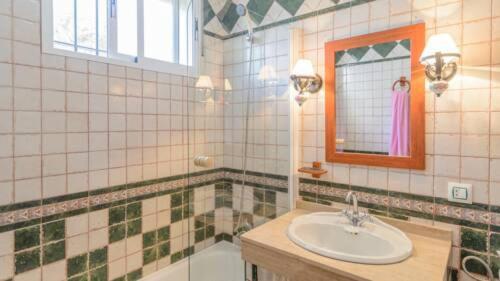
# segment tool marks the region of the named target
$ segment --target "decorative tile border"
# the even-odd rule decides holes
[[[113,280],[134,281],[168,265],[178,262],[194,253],[220,241],[233,241],[233,231],[240,217],[253,226],[257,226],[284,212],[283,199],[288,191],[285,187],[287,177],[251,172],[244,174],[241,170],[227,169],[216,169],[209,171],[159,180],[148,181],[110,188],[96,192],[67,196],[45,200],[49,204],[6,211],[0,214],[1,219],[9,218],[0,229],[9,229],[14,231],[0,234],[0,242],[13,244],[12,250],[0,257],[1,262],[7,261],[8,271],[0,277],[15,278],[21,274],[34,274],[41,268],[44,273],[51,268],[62,279],[70,281],[93,280]],[[240,194],[233,194],[233,186],[244,179],[246,183],[245,192],[253,195],[244,198],[246,203],[241,212],[238,202],[233,202]],[[179,226],[189,219],[194,222],[193,227],[189,232],[194,241],[186,248],[178,243],[187,232],[179,233]],[[126,244],[128,249],[129,242],[133,250],[123,253],[120,249]],[[122,269],[119,260],[127,260],[126,268]],[[89,249],[78,244],[86,245],[85,239],[89,239]],[[133,265],[129,267],[128,260],[133,261]],[[214,200],[207,205],[207,199]],[[80,226],[81,220],[85,226]]]
[[[500,229],[500,213],[491,211],[487,205],[479,204],[466,205],[453,203],[437,198],[382,190],[363,187],[351,186],[332,182],[318,181],[301,178],[299,186],[299,195],[303,196],[306,200],[311,200],[321,203],[328,204],[331,202],[339,202],[344,203],[344,198],[350,190],[356,191],[360,206],[379,211],[382,211],[391,216],[410,216],[436,220],[449,223],[482,229],[488,229],[489,225],[494,230]]]
[[[386,42],[369,46],[360,47],[346,50],[343,50],[335,52],[335,66],[338,67],[348,65],[354,65],[378,62],[401,59],[406,59],[410,58],[410,39],[400,40],[401,41]]]
[[[313,17],[353,7],[375,1],[376,0],[353,0],[348,2],[338,3],[341,1],[333,1],[336,5],[315,11],[305,13],[301,15],[295,16],[295,15],[281,20],[277,20],[270,24],[265,24],[255,27],[253,31],[260,31],[268,29],[282,25],[291,23]],[[215,12],[207,10],[203,13],[210,16],[211,21],[218,21],[221,27],[220,31],[224,31],[225,35],[217,34],[215,30],[209,30],[212,23],[209,21],[205,24],[204,31],[205,34],[223,40],[229,39],[247,34],[247,31],[234,32],[228,34],[227,27],[224,27],[215,14]],[[249,12],[252,15],[256,16],[256,13]],[[276,2],[287,2],[285,1],[277,0]],[[232,16],[227,19],[231,19],[232,24]],[[295,1],[287,1],[291,3]],[[230,25],[232,31],[234,24],[232,27]],[[231,12],[231,9],[226,10]],[[266,0],[265,2],[271,2]],[[207,9],[206,5],[204,9]],[[250,6],[249,10],[252,10]]]
[[[248,171],[245,177],[242,170],[230,169],[215,169],[202,172],[192,173],[188,175],[182,175],[159,179],[140,182],[132,184],[110,187],[93,192],[87,193],[87,192],[53,198],[32,202],[11,205],[0,207],[0,233],[14,229],[48,221],[89,211],[107,208],[115,204],[128,203],[156,196],[172,193],[186,187],[190,189],[226,180],[241,184],[245,178],[245,185],[283,192],[288,192],[288,187],[287,177],[275,175],[252,172]]]

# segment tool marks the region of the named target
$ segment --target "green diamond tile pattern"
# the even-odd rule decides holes
[[[401,45],[406,49],[409,51],[411,51],[411,41],[408,39],[404,39],[406,40],[402,40],[398,43]]]
[[[370,48],[366,46],[365,47],[361,47],[352,49],[349,49],[347,52],[357,61],[361,60],[364,55],[368,52]]]
[[[335,64],[338,64],[346,52],[342,50],[343,51],[336,51],[335,54]]]
[[[204,26],[207,27],[206,31],[213,33],[219,32],[221,30],[212,30],[213,26],[209,26],[209,22],[213,20],[215,16],[223,28],[227,33],[231,34],[235,25],[239,18],[239,17],[236,13],[236,5],[243,1],[229,0],[204,0],[204,5],[203,9],[204,17]],[[246,5],[250,17],[256,26],[260,26],[266,16],[275,2],[282,8],[286,10],[288,13],[283,20],[287,20],[289,19],[294,21],[303,19],[303,15],[299,16],[297,14],[299,10],[306,2],[306,0],[247,0],[242,3],[248,1]],[[323,0],[332,2],[338,9],[347,9],[354,5],[359,5],[376,0],[346,0],[341,2],[340,0]],[[327,7],[313,12],[319,12],[323,11],[328,12],[327,10],[332,8],[331,5],[326,4]],[[219,2],[223,2],[222,8],[220,8]],[[315,13],[309,13],[309,17]],[[228,35],[220,35],[223,37]]]
[[[250,18],[257,24],[260,24],[271,7],[274,1],[275,0],[249,0],[247,7],[249,14]]]
[[[217,16],[226,32],[230,33],[233,28],[238,20],[239,16],[236,11],[236,4],[235,4],[230,0],[228,0]]]
[[[304,0],[276,0],[277,3],[281,5],[281,7],[282,7],[292,15],[295,15],[298,10],[304,2]]]
[[[389,42],[378,44],[372,46],[373,50],[375,51],[384,58],[388,56],[387,55],[399,44],[397,42],[393,41],[394,42]]]
[[[215,16],[213,9],[208,0],[204,0],[203,7],[203,15],[204,25],[208,24]]]

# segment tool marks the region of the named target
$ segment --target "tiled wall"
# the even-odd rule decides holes
[[[0,205],[30,201],[172,175],[187,173],[188,156],[202,154],[214,157],[216,167],[222,166],[222,95],[216,91],[207,94],[194,89],[194,79],[132,68],[43,54],[40,50],[39,15],[40,3],[36,0],[18,0],[14,1],[2,1],[0,13],[1,26],[0,87],[1,142],[0,161],[2,168],[0,174],[1,190]],[[206,50],[211,59],[204,63],[207,71],[214,75],[216,82],[220,85],[222,70],[222,56],[218,53],[222,44],[218,39],[208,38],[205,42],[211,47]],[[188,143],[196,148],[188,153]]]
[[[236,13],[236,4],[244,4],[248,11],[250,21],[253,27],[265,28],[271,25],[284,24],[288,23],[296,17],[307,17],[319,10],[330,11],[337,9],[342,9],[351,5],[372,1],[374,0],[332,0],[314,1],[296,0],[292,1],[282,0],[251,0],[247,1],[231,0],[204,0],[204,30],[220,38],[240,35],[247,30],[247,17],[241,17]]]
[[[378,0],[355,7],[306,19],[293,25],[304,30],[303,45],[303,56],[313,61],[322,76],[324,72],[324,43],[328,41],[387,29],[424,21],[426,25],[426,36],[442,32],[451,33],[462,53],[458,75],[451,81],[450,89],[441,97],[437,99],[431,91],[426,93],[426,170],[391,169],[365,166],[327,163],[322,167],[329,171],[322,179],[326,184],[311,183],[312,199],[328,204],[340,201],[346,188],[358,191],[365,205],[382,213],[439,225],[445,223],[455,231],[452,268],[460,268],[460,257],[469,254],[481,255],[497,270],[499,262],[498,245],[500,193],[500,137],[500,78],[498,74],[500,46],[500,2],[488,0],[473,1],[467,0],[433,1],[429,0],[421,1]],[[324,127],[324,91],[304,103],[302,110],[302,164],[309,166],[313,160],[325,162]],[[473,205],[453,204],[447,201],[447,185],[449,181],[471,183],[473,187]],[[309,189],[301,186],[302,193]]]
[[[152,273],[222,240],[233,242],[233,231],[241,209],[244,219],[256,226],[287,211],[287,177],[265,174],[250,173],[246,178],[239,170],[219,169],[214,170],[141,182],[133,185],[122,185],[89,194],[75,194],[68,198],[59,198],[40,206],[10,206],[10,211],[2,214],[0,221],[0,280],[98,280],[135,280]],[[243,177],[246,181],[245,193],[240,193]],[[244,199],[242,209],[239,204],[242,195]],[[9,219],[18,221],[10,224],[6,223]]]
[[[361,63],[344,64],[336,67],[336,111],[337,115],[336,124],[337,139],[342,139],[344,143],[338,144],[338,149],[352,151],[362,151],[366,153],[388,153],[392,121],[392,84],[403,76],[410,80],[410,58],[393,59],[381,60],[368,60]]]
[[[285,27],[264,30],[255,34],[251,49],[249,42],[242,36],[224,40],[224,76],[227,86],[224,97],[224,167],[243,169],[243,156],[245,152],[245,134],[247,110],[249,118],[248,125],[247,168],[251,171],[287,175],[289,170],[289,126],[288,71],[289,59],[288,50],[289,46],[288,31]]]
[[[221,91],[204,92],[194,89],[195,79],[134,68],[41,53],[40,14],[40,0],[2,0],[0,5],[0,245],[0,280],[83,280],[86,275],[91,280],[111,280],[125,276],[131,280],[167,265],[173,260],[186,255],[180,251],[223,232],[223,215],[220,210],[212,221],[213,227],[196,228],[198,234],[188,233],[187,220],[176,223],[175,215],[179,212],[170,201],[171,186],[159,193],[157,183],[145,189],[148,198],[138,198],[136,191],[156,180],[202,170],[188,161],[196,155],[205,155],[213,157],[216,168],[223,166],[223,96]],[[222,83],[222,41],[212,37],[205,37],[201,68],[203,73],[209,73],[220,91]],[[207,186],[197,189],[193,196],[199,204],[194,204],[196,216],[215,211],[215,184],[207,181]],[[161,238],[167,230],[170,226],[170,237]],[[148,242],[143,245],[142,236],[148,237]],[[201,228],[208,233],[201,238]],[[112,218],[108,222],[108,214],[113,214]],[[123,209],[127,215],[123,218]]]

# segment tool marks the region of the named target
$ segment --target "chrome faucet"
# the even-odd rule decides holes
[[[358,207],[358,202],[356,194],[352,191],[350,191],[347,195],[345,201],[350,205],[352,201],[352,206],[353,206],[351,211],[349,211],[350,207],[348,207],[349,208],[343,210],[343,213],[349,220],[354,227],[360,227],[367,220],[371,220],[371,217],[367,214],[369,213],[360,213]]]

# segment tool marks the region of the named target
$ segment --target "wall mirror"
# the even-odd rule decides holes
[[[423,23],[329,42],[325,43],[325,63],[326,161],[335,162],[390,167],[420,169],[425,169],[425,96],[424,68],[418,61],[425,45],[425,26]]]

